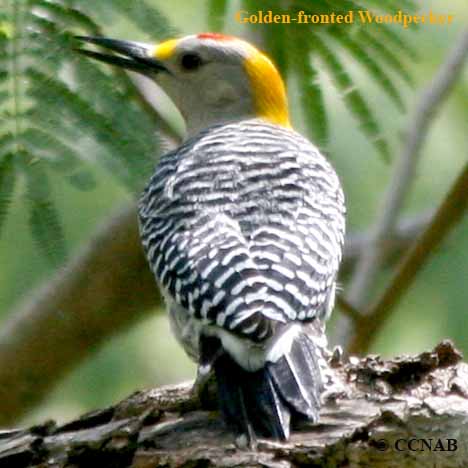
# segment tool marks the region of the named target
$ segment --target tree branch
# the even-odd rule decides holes
[[[468,365],[460,362],[461,356],[449,342],[443,342],[432,351],[413,357],[402,357],[387,361],[375,356],[347,361],[332,359],[334,379],[329,383],[318,425],[297,424],[289,442],[285,443],[260,440],[256,451],[237,448],[234,435],[223,426],[218,414],[204,409],[190,391],[190,383],[136,393],[115,406],[94,412],[60,427],[52,423],[23,430],[0,432],[0,465],[21,468],[52,465],[57,468],[73,466],[107,466],[145,468],[170,467],[256,467],[337,466],[385,468],[399,466],[421,468],[465,466],[468,452]],[[216,398],[212,390],[209,400],[214,405]],[[430,446],[422,450],[422,439]]]
[[[415,171],[430,124],[441,107],[441,104],[453,87],[461,74],[465,62],[468,56],[468,30],[464,30],[454,47],[428,87],[422,92],[413,116],[402,152],[396,163],[395,168],[376,221],[371,231],[371,239],[356,268],[353,279],[348,287],[347,297],[349,302],[359,309],[365,305],[368,299],[370,287],[378,271],[385,256],[388,240],[395,227],[397,219],[413,180]]]
[[[80,255],[54,277],[51,282],[32,295],[31,299],[18,310],[11,314],[0,330],[0,424],[4,424],[17,418],[38,403],[55,383],[73,366],[78,364],[109,336],[138,320],[148,311],[161,303],[154,281],[141,251],[134,207],[127,207],[104,226]],[[149,106],[144,90],[140,88],[138,97],[144,106]],[[170,139],[176,141],[178,136],[169,129]],[[160,116],[156,113],[153,117],[160,122]],[[14,393],[9,389],[16,388]],[[348,256],[345,251],[345,261]]]
[[[0,424],[9,423],[39,402],[70,366],[76,365],[93,352],[106,338],[140,319],[150,310],[161,302],[153,277],[148,267],[140,246],[135,207],[131,206],[122,210],[102,227],[89,244],[68,266],[58,272],[52,280],[38,291],[3,324],[0,330]]]
[[[429,224],[435,212],[432,208],[413,217],[407,217],[402,219],[398,223],[390,237],[387,239],[385,256],[384,260],[388,263],[405,252],[414,241]],[[351,232],[346,236],[343,260],[340,269],[340,275],[343,276],[350,272],[369,245],[371,238],[370,232]]]
[[[362,316],[361,312],[355,308],[340,294],[338,294],[336,299],[336,303],[339,309],[354,322],[356,323],[360,321]]]
[[[134,205],[121,209],[104,224],[92,238],[87,247],[47,284],[31,295],[27,303],[12,311],[0,330],[0,424],[10,423],[37,405],[48,392],[64,375],[97,349],[100,344],[123,328],[141,319],[148,311],[161,305],[154,280],[146,265],[140,246]],[[426,215],[402,222],[395,247],[406,245],[414,232],[418,232],[425,223]],[[348,267],[355,258],[359,248],[365,247],[366,234],[360,234],[347,240],[344,261]],[[360,315],[340,296],[336,302],[342,311],[356,320]],[[139,286],[133,295],[136,302],[121,299],[125,296],[122,285],[126,285],[127,291],[131,291],[134,286]],[[11,394],[11,387],[18,388],[18,395]],[[9,365],[13,358],[15,363],[14,370]]]
[[[408,290],[423,265],[436,250],[444,238],[455,224],[460,221],[468,206],[468,165],[467,163],[436,213],[431,223],[407,254],[382,296],[369,310],[367,314],[357,323],[354,339],[350,342],[349,353],[366,353],[373,338],[385,324],[395,307],[402,297]]]

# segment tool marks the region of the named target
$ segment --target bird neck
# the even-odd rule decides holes
[[[278,71],[269,58],[256,50],[255,52],[249,55],[246,59],[244,63],[245,70],[251,85],[254,109],[256,116],[269,122],[275,124],[290,128],[291,126],[289,119],[288,104],[285,86],[283,81]]]

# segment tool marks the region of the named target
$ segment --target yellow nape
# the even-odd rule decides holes
[[[257,116],[266,120],[272,123],[286,127],[292,127],[289,120],[288,103],[285,87],[282,79],[278,71],[269,58],[253,47],[245,61],[244,65],[251,84],[253,95],[255,109]]]
[[[160,60],[166,60],[170,58],[173,54],[177,44],[180,41],[177,39],[171,39],[156,45],[153,52],[153,57]]]

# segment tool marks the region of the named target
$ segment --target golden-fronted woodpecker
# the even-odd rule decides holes
[[[220,407],[227,423],[239,434],[287,440],[292,418],[318,419],[323,375],[326,366],[324,324],[334,305],[337,273],[342,254],[345,228],[344,196],[336,173],[314,145],[291,128],[284,84],[271,60],[249,43],[235,37],[206,33],[170,40],[154,45],[97,37],[79,37],[83,41],[99,45],[120,55],[111,55],[85,50],[86,55],[104,62],[142,73],[155,81],[173,100],[186,121],[188,137],[180,147],[162,156],[139,202],[139,214],[141,237],[149,263],[165,299],[173,331],[189,356],[198,362],[200,376],[213,369],[216,377]]]

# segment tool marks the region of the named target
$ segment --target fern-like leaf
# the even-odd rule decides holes
[[[66,173],[75,169],[80,165],[80,156],[75,150],[60,140],[54,135],[49,132],[44,131],[39,128],[29,127],[19,137],[21,143],[27,150],[31,154],[40,155],[40,159],[47,159],[51,168],[53,168],[61,172]]]
[[[316,145],[323,149],[327,146],[329,133],[328,121],[322,89],[318,80],[318,72],[312,62],[312,58],[308,52],[307,43],[302,36],[300,41],[297,45],[299,49],[298,53],[294,61],[294,69],[298,78],[298,83],[302,91],[302,105],[309,135]]]
[[[13,165],[13,154],[6,154],[0,157],[0,236],[1,234],[3,225],[11,203],[13,195],[15,183],[15,171]]]
[[[334,28],[329,30],[330,34],[340,43],[343,49],[348,50],[353,58],[360,64],[365,67],[375,82],[380,85],[383,90],[389,95],[400,110],[404,110],[404,103],[396,86],[392,82],[388,75],[359,42],[344,34],[342,28]]]
[[[255,31],[261,33],[260,45],[266,47],[285,75],[289,73],[288,64],[294,63],[294,72],[302,92],[303,111],[311,138],[323,144],[327,136],[328,118],[321,90],[316,81],[316,72],[310,61],[317,55],[326,66],[326,71],[336,84],[344,99],[346,105],[359,122],[359,128],[385,158],[390,154],[388,144],[384,138],[372,108],[366,101],[366,90],[359,81],[352,78],[348,68],[348,62],[339,58],[341,56],[350,56],[366,71],[369,76],[392,100],[400,110],[404,110],[404,102],[401,96],[401,84],[394,80],[398,74],[407,84],[411,83],[411,77],[403,60],[398,58],[402,54],[413,58],[413,52],[405,40],[387,24],[374,25],[357,23],[353,25],[342,25],[328,24],[312,25],[293,23],[285,25],[255,25]],[[377,14],[393,14],[399,9],[412,12],[417,6],[412,0],[389,0],[385,2],[374,0],[316,0],[312,3],[305,0],[297,0],[293,2],[278,2],[274,0],[242,0],[241,7],[249,12],[272,10],[276,14],[289,15],[293,22],[300,12],[304,15],[345,15],[353,10],[355,18],[359,11],[371,10]]]
[[[405,10],[405,12],[411,12],[415,11],[418,7],[418,3],[412,0],[384,0],[386,1],[378,0],[366,0],[366,8],[373,7],[381,11],[395,14],[399,10]]]
[[[57,266],[62,263],[66,256],[66,247],[62,224],[51,194],[49,181],[43,162],[31,160],[31,156],[29,156],[30,161],[27,173],[27,197],[29,213],[29,223],[33,239],[38,247],[44,254],[52,266]]]
[[[99,24],[105,16],[113,22],[124,16],[144,32],[156,38],[166,35],[170,30],[167,20],[147,1],[104,0],[100,2],[47,0],[16,0],[10,9],[0,12],[0,157],[2,166],[1,219],[5,221],[13,188],[3,180],[14,181],[21,172],[26,186],[31,232],[38,246],[56,264],[63,258],[65,247],[60,217],[54,205],[49,179],[53,170],[77,189],[88,190],[95,186],[95,181],[88,167],[97,159],[105,165],[113,177],[117,177],[133,192],[139,190],[148,175],[159,152],[158,138],[151,136],[154,132],[152,117],[147,108],[134,98],[136,93],[128,76],[121,70],[103,71],[102,65],[89,63],[73,52],[76,42],[73,37],[77,33],[96,35],[102,34]]]
[[[75,188],[82,191],[88,191],[94,189],[96,186],[96,181],[94,177],[91,172],[82,169],[66,177],[67,181]]]
[[[50,112],[57,113],[71,122],[85,133],[90,134],[100,143],[110,150],[112,158],[111,165],[111,170],[115,171],[120,180],[132,191],[140,188],[140,174],[136,175],[134,170],[139,160],[139,154],[137,153],[134,160],[129,159],[133,145],[137,144],[130,133],[123,135],[117,132],[108,116],[97,111],[79,95],[71,90],[65,83],[61,82],[34,69],[27,69],[26,76],[35,84],[29,90],[28,94],[35,99],[41,101],[43,105],[47,106]]]
[[[387,63],[389,67],[405,81],[408,85],[412,86],[414,82],[413,78],[407,70],[405,65],[398,55],[396,55],[392,49],[388,47],[384,40],[372,33],[371,29],[360,29],[357,36],[360,42],[373,49],[376,57]]]
[[[388,145],[382,136],[380,127],[377,121],[368,105],[344,67],[337,57],[325,44],[318,36],[314,36],[313,42],[315,50],[329,70],[332,78],[338,88],[342,93],[344,101],[351,113],[358,119],[361,129],[384,158],[388,160],[390,156]]]
[[[44,12],[53,18],[53,22],[61,21],[62,23],[79,27],[87,31],[97,33],[100,29],[98,23],[78,9],[63,4],[54,0],[34,0],[34,5],[38,12]]]
[[[37,200],[29,199],[29,224],[33,238],[39,248],[52,266],[58,266],[65,260],[65,246],[62,225],[56,208],[53,203],[52,199],[44,200]]]
[[[112,7],[108,7],[107,14],[111,11],[118,14],[134,24],[138,29],[146,33],[152,38],[166,38],[174,35],[175,31],[170,25],[168,19],[157,9],[148,2],[144,0],[112,0]],[[88,0],[80,0],[84,9],[86,4],[88,10],[89,4]]]
[[[400,54],[408,57],[413,60],[417,60],[417,54],[413,47],[409,41],[403,39],[399,34],[395,32],[394,28],[387,24],[379,24],[378,34],[381,36],[383,41],[384,41],[396,51]]]
[[[228,4],[228,0],[208,0],[207,8],[208,16],[207,20],[209,29],[211,31],[222,31],[224,24],[225,17],[227,10]]]
[[[292,39],[290,31],[288,31],[288,25],[282,25],[280,24],[273,28],[264,28],[264,39],[265,47],[274,59],[274,61],[283,76],[288,76],[290,65],[292,60],[291,53],[285,45]]]

